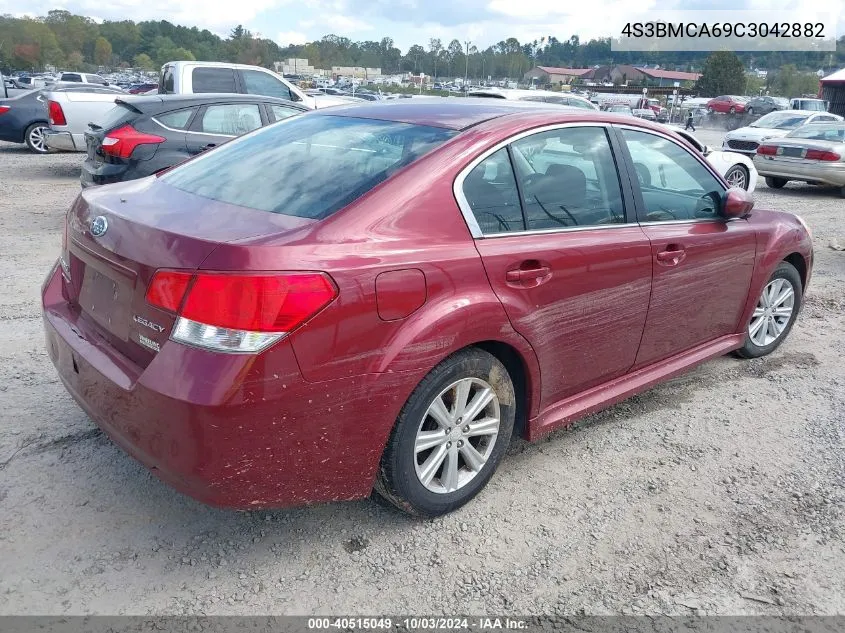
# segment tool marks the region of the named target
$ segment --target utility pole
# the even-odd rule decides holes
[[[464,84],[463,88],[466,95],[467,90],[468,68],[468,62],[470,45],[470,41],[466,40],[465,43],[465,71]]]

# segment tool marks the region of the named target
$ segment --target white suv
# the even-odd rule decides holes
[[[235,93],[279,97],[291,101],[300,102],[312,109],[351,103],[344,98],[325,95],[318,97],[308,95],[298,87],[274,72],[258,66],[213,62],[192,61],[173,61],[162,65],[159,82],[159,94]]]

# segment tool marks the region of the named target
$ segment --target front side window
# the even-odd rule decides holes
[[[346,206],[456,134],[453,130],[396,122],[326,115],[309,115],[289,119],[229,142],[197,160],[190,161],[168,173],[161,180],[171,186],[203,197],[245,207],[304,218],[322,219]]]
[[[537,230],[606,225],[625,222],[625,214],[620,183],[609,141],[603,127],[571,127],[539,133],[519,140],[512,144],[512,156],[528,230]]]
[[[250,70],[242,70],[242,75],[247,93],[265,96],[277,97],[293,101],[291,92],[288,86],[278,79],[267,73]]]
[[[239,103],[232,104],[209,105],[203,114],[198,131],[209,134],[232,136],[239,136],[261,127],[261,118],[258,104]]]
[[[716,218],[724,187],[708,170],[685,149],[673,141],[653,134],[623,128],[622,133],[630,153],[645,206],[645,216],[643,220],[648,222],[705,219]]]
[[[192,89],[193,93],[237,93],[234,70],[228,68],[206,67],[193,68],[192,75]]]

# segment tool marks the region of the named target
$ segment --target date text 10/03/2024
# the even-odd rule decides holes
[[[347,630],[384,630],[399,627],[412,631],[425,630],[461,630],[472,629],[495,630],[526,630],[530,627],[526,619],[503,617],[422,617],[381,618],[345,617],[308,618],[307,629],[320,630],[330,630],[334,629]]]

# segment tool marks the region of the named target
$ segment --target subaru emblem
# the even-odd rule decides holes
[[[91,234],[95,237],[100,237],[105,234],[108,228],[108,224],[107,219],[103,216],[97,216],[91,221],[90,228]]]

